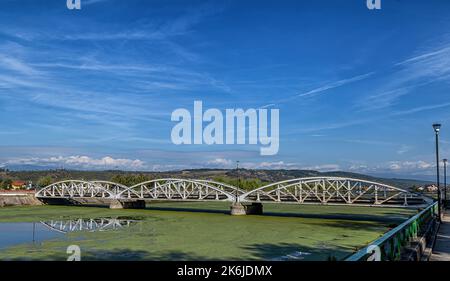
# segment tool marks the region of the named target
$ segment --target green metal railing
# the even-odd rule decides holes
[[[345,261],[363,261],[372,260],[375,253],[374,247],[379,250],[380,258],[383,261],[393,261],[400,260],[402,248],[415,238],[424,233],[435,221],[438,215],[438,204],[435,202],[422,211],[388,232],[381,237],[362,249],[348,257]]]

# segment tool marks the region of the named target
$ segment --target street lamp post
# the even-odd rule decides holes
[[[437,191],[438,199],[437,197],[438,203],[438,219],[440,222],[441,218],[441,193],[440,186],[439,163],[440,163],[439,158],[439,134],[441,126],[441,124],[436,123],[432,125],[435,132],[435,138],[436,158],[436,165],[437,165],[436,169],[437,175],[436,181],[437,185]]]
[[[238,188],[240,188],[240,181],[239,166],[239,161],[236,161],[236,168],[238,180]],[[235,202],[238,203],[238,189],[236,189],[235,194]]]
[[[444,206],[446,209],[447,201],[447,165],[448,161],[447,159],[443,159],[444,167]]]

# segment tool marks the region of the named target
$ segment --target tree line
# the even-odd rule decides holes
[[[219,182],[235,186],[245,190],[251,190],[262,186],[268,184],[268,183],[256,178],[245,179],[241,178],[241,179],[232,177],[222,176],[217,176],[212,178],[213,181]],[[147,174],[140,173],[138,174],[115,174],[111,176],[109,180],[113,182],[127,186],[132,186],[143,182],[148,181],[155,179],[155,177]],[[64,180],[68,180],[70,178],[58,178],[51,175],[47,175],[39,178],[33,185],[33,186],[38,188],[42,188],[56,182]],[[9,177],[0,177],[0,189],[6,190],[11,189],[11,185],[14,179]]]
[[[270,183],[262,181],[259,179],[255,178],[245,179],[234,178],[219,176],[213,178],[214,181],[223,183],[234,186],[247,191],[252,190],[265,185],[269,184]]]

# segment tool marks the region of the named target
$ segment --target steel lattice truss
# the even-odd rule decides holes
[[[124,185],[108,181],[90,181],[90,182],[95,184],[106,190],[110,191],[113,195],[118,194],[129,188],[129,187]]]
[[[65,233],[81,231],[87,231],[91,232],[102,231],[106,231],[119,229],[124,227],[128,227],[136,221],[131,220],[127,220],[111,218],[87,219],[80,219],[82,218],[74,220],[61,220],[41,221],[41,225],[42,224],[50,229],[61,233]]]
[[[237,197],[245,192],[235,187],[228,185],[212,181],[200,180],[178,179],[158,179],[145,182],[133,186],[117,194],[118,198],[129,199],[137,198],[140,199],[167,200],[172,200],[195,201],[201,200],[226,201],[234,201],[237,194]]]
[[[112,199],[116,197],[116,185],[103,185],[98,183],[85,181],[75,180],[66,180],[68,181],[63,181],[52,184],[44,188],[37,192],[35,196],[38,198],[96,198],[94,197],[103,198],[110,198]]]
[[[406,205],[410,202],[415,204],[422,203],[425,199],[418,195],[405,190],[384,184],[364,180],[348,178],[334,177],[313,177],[288,180],[267,185],[245,193],[239,196],[239,201],[244,202],[280,202],[304,204],[310,203],[329,204],[350,204],[373,205],[380,205],[399,204]]]
[[[380,183],[358,179],[335,177],[313,177],[288,180],[267,185],[247,192],[233,186],[217,182],[206,180],[180,179],[158,179],[145,182],[129,187],[112,182],[98,181],[93,182],[72,180],[59,182],[49,185],[36,193],[36,198],[100,198],[130,200],[128,199],[157,200],[188,201],[213,201],[279,203],[314,204],[348,204],[371,205],[395,205],[422,204],[429,200],[406,190]]]
[[[177,200],[188,201],[212,201],[235,201],[235,198],[244,193],[244,191],[233,186],[212,181],[202,180],[178,179],[158,179],[145,182],[129,187],[110,182],[100,181],[91,182],[83,181],[63,181],[52,184],[42,189],[36,193],[36,198],[99,198],[122,199]]]

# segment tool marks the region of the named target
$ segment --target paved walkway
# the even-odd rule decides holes
[[[440,226],[438,234],[436,238],[436,243],[429,261],[450,261],[450,209],[446,209],[444,215],[444,217]]]

